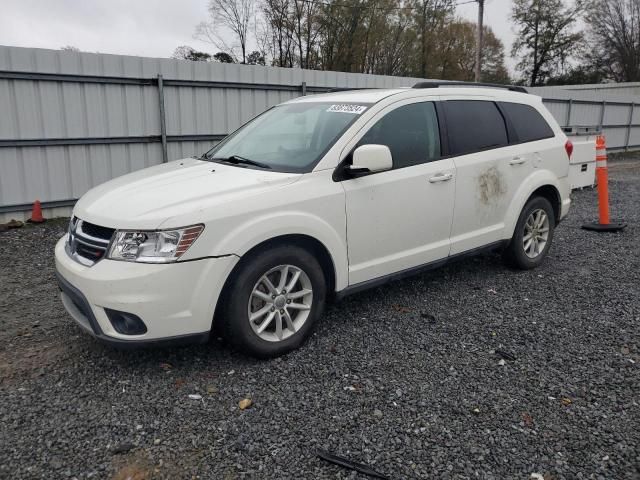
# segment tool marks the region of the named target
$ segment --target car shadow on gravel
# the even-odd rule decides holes
[[[367,309],[405,313],[413,312],[413,307],[404,306],[403,300],[417,293],[426,297],[436,294],[440,285],[452,281],[469,283],[469,288],[478,290],[479,286],[473,284],[474,272],[482,271],[482,275],[525,274],[521,271],[511,269],[505,266],[500,253],[490,253],[458,261],[450,265],[427,271],[378,287],[351,295],[341,300],[328,302],[324,315],[315,327],[314,337],[322,336],[325,331],[339,330],[346,319],[343,314],[345,310],[352,312],[362,311],[362,306],[366,305]],[[216,363],[242,366],[269,362],[269,360],[254,359],[237,351],[222,339],[212,336],[206,344],[177,346],[153,346],[135,349],[119,348],[104,344],[88,336],[73,326],[79,333],[78,340],[84,347],[93,350],[96,360],[103,359],[103,366],[120,364],[142,370],[152,365],[178,358],[185,363],[198,359],[205,359],[210,366]],[[428,322],[434,322],[433,315],[425,310],[419,312]]]

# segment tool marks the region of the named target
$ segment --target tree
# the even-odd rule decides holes
[[[435,67],[429,64],[433,58],[432,56],[434,47],[443,31],[447,26],[451,24],[455,7],[453,0],[414,0],[411,6],[414,7],[415,15],[415,22],[419,46],[419,68],[416,74],[424,78],[428,76],[433,76],[430,69]]]
[[[517,67],[531,86],[542,85],[547,78],[560,72],[565,69],[568,59],[579,50],[583,36],[581,32],[574,32],[573,28],[583,7],[579,0],[576,4],[568,7],[564,6],[563,0],[514,0],[512,13],[511,17],[517,28],[517,37],[512,48],[512,57],[520,56],[521,60]]]
[[[293,41],[292,36],[289,31],[289,18],[290,0],[264,0],[262,11],[265,18],[265,30],[264,34],[266,38],[264,42],[267,46],[273,59],[273,64],[277,66],[288,67],[293,67],[293,60],[292,55]]]
[[[223,52],[219,52],[213,55],[213,60],[220,63],[235,63],[235,62],[232,56],[227,53]]]
[[[504,61],[504,45],[495,35],[492,29],[488,26],[484,26],[483,31],[483,45],[481,63],[481,76],[484,81],[492,83],[507,84],[512,82]],[[474,41],[473,55],[474,55],[473,69],[474,73],[473,78],[470,71],[468,77],[471,81],[475,76],[475,40],[477,27],[474,23],[471,24]]]
[[[415,38],[412,11],[407,1],[385,0],[344,0],[324,6],[320,16],[319,55],[319,63],[323,69],[353,72],[374,73],[392,75],[408,74],[408,67],[411,63],[412,49]]]
[[[605,76],[603,72],[594,66],[589,64],[583,64],[571,68],[565,73],[555,77],[550,77],[546,83],[546,85],[568,85],[591,84],[601,83],[605,80]]]
[[[476,47],[476,38],[477,24],[462,20],[458,20],[447,25],[439,37],[434,53],[435,69],[433,77],[451,80],[473,81],[475,77]],[[511,82],[504,61],[504,47],[502,43],[495,35],[490,27],[484,25],[483,32],[482,67],[482,78],[488,82],[506,84]]]
[[[264,56],[261,52],[257,51],[254,51],[247,55],[247,59],[246,63],[250,65],[260,65],[264,66],[266,65],[266,61]]]
[[[210,54],[203,52],[196,51],[196,50],[189,46],[178,46],[174,51],[171,58],[178,59],[194,61],[202,61],[206,62],[211,61],[212,58]]]
[[[592,64],[607,77],[619,82],[635,82],[640,81],[640,0],[618,0],[596,1],[592,0],[588,6],[586,18],[588,29],[588,35],[590,47],[589,58]]]
[[[245,46],[242,55],[242,62],[251,64],[363,73],[471,80],[475,61],[475,27],[472,23],[459,21],[454,14],[456,0],[210,0],[211,22],[199,25],[198,35],[209,40],[234,61],[241,57],[234,46],[223,43],[233,37],[235,42]],[[504,47],[489,29],[485,29],[487,38],[483,54],[485,78],[491,81],[508,82],[509,78],[504,63]],[[257,6],[251,26],[243,13],[249,4]],[[222,15],[222,6],[226,6],[226,16]]]
[[[314,63],[312,57],[315,51],[315,47],[316,39],[319,34],[319,27],[316,19],[320,12],[322,5],[321,0],[293,0],[291,20],[291,28],[298,52],[298,58],[301,68],[310,68]]]
[[[237,56],[234,54],[235,46],[227,44],[224,38],[224,29],[230,31],[237,41],[241,52],[240,58],[242,63],[246,63],[247,57],[247,47],[249,39],[249,30],[250,22],[254,15],[254,0],[210,0],[208,9],[211,18],[209,22],[203,22],[196,28],[196,37],[208,41],[221,50],[226,52],[233,57]]]

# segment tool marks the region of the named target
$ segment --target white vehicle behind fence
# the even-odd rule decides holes
[[[408,89],[346,91],[298,98],[265,111],[200,157],[179,160],[131,173],[94,188],[77,201],[67,235],[55,246],[56,267],[64,305],[78,324],[93,336],[110,343],[127,346],[166,342],[205,341],[214,326],[227,340],[249,354],[261,357],[275,356],[294,349],[308,337],[328,298],[339,297],[475,253],[502,248],[509,264],[526,270],[538,266],[548,253],[556,226],[569,210],[571,143],[538,97],[529,95],[520,87],[497,88],[424,82]]]

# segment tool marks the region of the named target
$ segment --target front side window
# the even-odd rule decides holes
[[[307,172],[312,170],[315,165],[344,132],[370,105],[338,104],[330,103],[303,102],[276,106],[249,122],[209,151],[202,158],[221,161],[233,160],[234,163],[239,163],[238,159],[245,159],[254,162],[253,166],[286,172]]]
[[[388,113],[374,124],[358,143],[358,145],[377,144],[389,146],[392,156],[394,169],[425,163],[440,158],[441,153],[438,120],[433,102],[420,102],[399,107]]]
[[[530,105],[507,102],[501,102],[500,105],[506,113],[516,133],[518,142],[529,142],[554,137],[555,134],[547,122],[537,110]]]
[[[509,145],[506,126],[503,116],[494,102],[477,100],[451,100],[443,102],[446,115],[450,155],[461,155]]]

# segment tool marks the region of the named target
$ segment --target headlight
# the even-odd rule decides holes
[[[116,231],[113,241],[109,250],[108,259],[146,263],[167,263],[177,261],[196,240],[204,228],[202,224],[179,229],[158,231]]]

